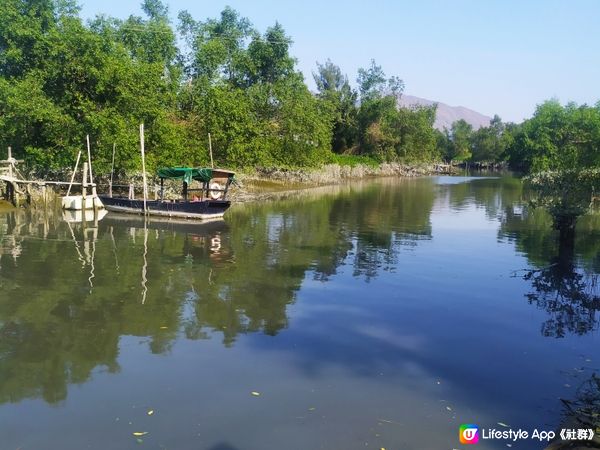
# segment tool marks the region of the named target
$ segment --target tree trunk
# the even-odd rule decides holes
[[[561,266],[569,267],[573,263],[575,239],[575,228],[577,220],[577,216],[568,215],[570,216],[560,216],[555,218],[554,222],[554,226],[559,232],[559,248],[558,261]]]

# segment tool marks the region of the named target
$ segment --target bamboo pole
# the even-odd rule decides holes
[[[9,162],[9,175],[12,179],[13,175],[13,169],[12,154],[12,150],[11,146],[8,146],[8,158],[7,158]]]
[[[144,243],[143,262],[141,278],[142,294],[142,304],[145,304],[148,289],[147,284],[147,271],[148,263],[147,259],[148,245],[148,224],[147,222],[148,220],[145,216],[144,221]]]
[[[113,181],[114,169],[115,159],[116,143],[113,143],[113,149],[112,160],[111,171],[110,182],[109,191],[109,195],[112,199],[113,195],[112,191],[113,185]]]
[[[67,196],[69,196],[74,180],[78,165],[80,160],[81,154],[82,153],[81,150],[79,150],[75,165],[67,193]]]
[[[86,207],[87,187],[88,163],[84,161],[83,165],[83,169],[82,188],[82,209],[83,213],[85,213]]]
[[[141,155],[142,159],[143,181],[143,196],[144,214],[147,214],[147,197],[148,197],[146,173],[145,162],[145,155],[144,132],[144,126],[143,122],[140,126],[140,135]]]
[[[87,147],[88,156],[88,160],[89,178],[90,176],[89,182],[92,187],[92,205],[94,209],[96,208],[97,204],[97,190],[95,185],[93,181],[92,169],[91,150],[89,135],[86,135]]]
[[[92,167],[91,156],[91,149],[89,137],[89,135],[90,134],[86,135],[87,149],[88,159],[89,179],[89,183],[93,183]]]
[[[211,168],[214,168],[214,165],[212,147],[211,135],[212,134],[208,133],[209,146],[209,150],[211,163]]]

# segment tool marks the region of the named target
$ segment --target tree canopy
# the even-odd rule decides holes
[[[433,128],[434,109],[400,110],[396,104],[405,84],[396,76],[388,77],[373,60],[367,68],[358,70],[357,88],[353,88],[342,70],[330,61],[318,65],[314,75],[318,93],[311,93],[290,52],[292,39],[278,22],[261,32],[235,10],[227,6],[218,17],[199,20],[186,11],[179,12],[177,24],[173,24],[167,6],[160,0],[143,0],[140,14],[121,20],[103,14],[84,24],[74,0],[5,0],[0,7],[0,145],[13,147],[15,155],[22,157],[41,174],[71,166],[88,133],[91,137],[94,160],[99,172],[107,171],[114,143],[117,149],[117,168],[126,171],[139,170],[137,125],[145,123],[148,165],[200,165],[208,162],[207,137],[211,133],[217,163],[236,167],[261,166],[316,166],[330,161],[334,153],[350,153],[382,160],[430,160],[438,157]]]

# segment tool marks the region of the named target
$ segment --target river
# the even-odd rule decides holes
[[[149,221],[110,213],[95,225],[65,222],[59,213],[37,210],[0,213],[0,447],[7,450],[158,449],[244,450],[287,449],[461,449],[457,431],[461,424],[478,424],[480,428],[557,430],[569,417],[563,399],[574,403],[600,364],[597,300],[600,265],[600,217],[591,216],[581,219],[570,264],[556,265],[559,250],[549,216],[542,211],[529,209],[520,180],[510,177],[428,177],[413,179],[380,179],[309,190],[275,201],[234,205],[223,222],[200,224]],[[507,448],[508,441],[480,441],[478,448]],[[512,444],[513,448],[544,448],[546,444],[529,440]]]

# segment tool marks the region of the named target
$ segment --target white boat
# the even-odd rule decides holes
[[[86,197],[84,206],[83,195],[71,195],[62,197],[62,208],[68,210],[80,211],[85,209],[86,210],[101,209],[105,207],[99,197],[90,195]]]

